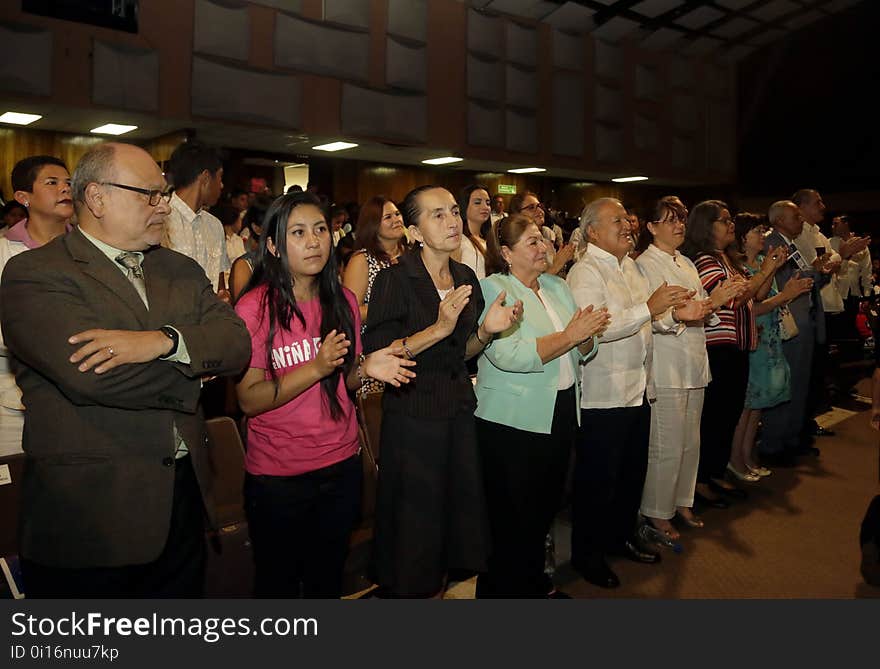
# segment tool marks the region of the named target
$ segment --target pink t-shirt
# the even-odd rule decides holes
[[[339,462],[355,454],[359,447],[355,408],[346,389],[344,378],[340,375],[337,394],[343,412],[338,420],[333,420],[318,382],[284,405],[249,419],[246,470],[256,475],[293,476],[316,470]],[[278,328],[272,343],[272,362],[278,378],[313,360],[321,344],[320,331],[321,312],[319,298],[298,304],[307,324],[305,330],[295,315],[291,320],[291,331]],[[236,305],[235,310],[245,323],[251,335],[252,345],[251,368],[266,369],[266,338],[269,326],[268,313],[260,306],[266,287],[260,287],[245,294]],[[353,292],[343,289],[353,318],[355,357],[361,353],[359,309]],[[265,379],[271,378],[267,369]]]

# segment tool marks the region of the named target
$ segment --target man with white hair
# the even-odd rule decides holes
[[[818,455],[818,450],[811,447],[809,436],[803,434],[814,349],[817,340],[824,340],[825,325],[819,288],[828,282],[828,275],[831,270],[828,253],[818,257],[814,248],[808,257],[794,241],[802,234],[805,224],[804,218],[798,206],[792,200],[782,200],[772,204],[767,215],[774,230],[765,241],[765,248],[785,246],[789,251],[789,259],[777,272],[775,278],[778,289],[781,293],[788,281],[799,276],[814,279],[812,291],[802,294],[787,305],[798,327],[798,335],[783,342],[783,351],[791,371],[791,400],[763,411],[763,427],[760,439],[760,450],[765,463],[774,466],[792,466],[796,455]]]
[[[651,369],[652,326],[672,331],[685,327],[684,322],[703,318],[703,304],[691,299],[694,293],[686,288],[664,284],[652,293],[634,261],[628,255],[633,246],[629,220],[621,202],[612,198],[602,198],[587,205],[581,217],[581,234],[588,244],[585,251],[566,277],[578,307],[607,308],[611,316],[610,325],[600,338],[597,355],[582,368],[581,425],[577,445],[573,496],[572,565],[588,582],[607,588],[617,587],[620,581],[605,561],[607,555],[620,555],[642,563],[657,563],[661,556],[641,544],[633,537],[647,468],[650,415],[649,399],[654,397]]]

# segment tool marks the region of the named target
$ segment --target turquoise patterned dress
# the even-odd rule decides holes
[[[758,334],[758,345],[756,350],[750,353],[749,379],[745,399],[745,407],[749,409],[762,409],[769,408],[790,400],[791,382],[790,369],[783,352],[780,330],[780,318],[778,309],[774,309],[769,312],[756,318]],[[745,266],[750,276],[754,276],[758,271],[764,255],[759,255],[756,260],[757,267]],[[778,294],[775,278],[766,299],[770,298]]]

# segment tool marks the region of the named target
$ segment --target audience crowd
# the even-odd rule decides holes
[[[92,545],[66,559],[62,541],[51,556],[38,513],[70,520],[77,507],[50,506],[46,499],[140,481],[95,463],[114,460],[111,452],[69,454],[27,438],[50,399],[61,415],[99,421],[100,409],[199,412],[174,396],[176,377],[196,379],[205,404],[216,388],[229,391],[218,412],[246,417],[245,506],[255,562],[256,597],[339,597],[350,534],[360,518],[362,472],[356,396],[381,394],[382,426],[371,576],[388,597],[441,597],[452,574],[477,573],[477,597],[563,598],[546,567],[545,542],[559,510],[571,503],[571,565],[585,580],[606,589],[620,585],[608,555],[656,565],[661,548],[638,530],[645,525],[670,542],[709,523],[700,510],[739,504],[776,469],[818,456],[816,415],[828,404],[828,359],[853,341],[873,354],[878,265],[869,252],[870,237],[854,236],[847,215],[833,217],[830,239],[820,230],[827,209],[819,192],[805,188],[759,212],[737,212],[719,199],[688,204],[670,194],[638,213],[607,196],[586,204],[574,228],[530,191],[506,199],[475,183],[454,194],[439,186],[420,186],[398,203],[377,194],[359,206],[337,207],[312,184],[277,197],[235,190],[224,196],[222,156],[209,146],[190,140],[176,148],[162,176],[144,153],[121,144],[104,146],[101,166],[91,150],[72,174],[59,158],[38,155],[21,160],[12,171],[14,198],[3,209],[0,263],[3,329],[14,336],[0,344],[3,454],[24,448],[30,472],[48,492],[40,504],[25,496],[22,512],[24,573],[34,592],[50,596],[130,595],[119,572],[163,564],[149,572],[157,584],[143,595],[193,596],[199,586],[175,588],[165,555],[181,537],[179,494],[185,471],[190,500],[198,487],[210,523],[210,486],[199,462],[200,437],[185,430],[182,414],[146,428],[168,452],[163,464],[179,473],[161,484],[173,491],[158,522],[158,548],[102,554],[96,547],[123,542],[144,528],[106,520],[80,529]],[[89,272],[135,302],[149,355],[130,352],[122,316],[82,316],[83,332],[60,332],[71,360],[43,364],[28,345],[12,303],[34,310],[70,307],[73,318],[104,293],[83,297],[80,279],[56,275],[62,246],[76,259],[88,255]],[[194,267],[202,284],[191,325],[164,306],[164,291],[194,291]],[[218,324],[216,363],[202,359],[208,312]],[[169,402],[116,399],[154,382]],[[113,231],[136,206],[144,227],[125,237]],[[70,378],[69,362],[95,377],[88,389]],[[64,585],[82,576],[102,586],[90,593]],[[176,553],[198,572],[203,566],[199,550]],[[47,469],[57,459],[67,470]]]

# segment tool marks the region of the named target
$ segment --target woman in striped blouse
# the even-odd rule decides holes
[[[743,407],[749,368],[749,352],[755,349],[758,341],[753,305],[756,295],[760,300],[765,295],[779,266],[780,254],[768,253],[759,271],[749,279],[743,269],[737,253],[729,247],[735,243],[735,228],[727,204],[717,200],[708,200],[695,206],[688,217],[685,240],[682,250],[695,264],[705,291],[710,293],[723,282],[731,280],[746,282],[745,290],[735,300],[717,309],[718,322],[704,327],[711,374],[711,380],[706,389],[701,422],[700,456],[695,499],[718,509],[729,506],[726,497],[745,498],[745,492],[723,479],[730,456],[733,435]]]

